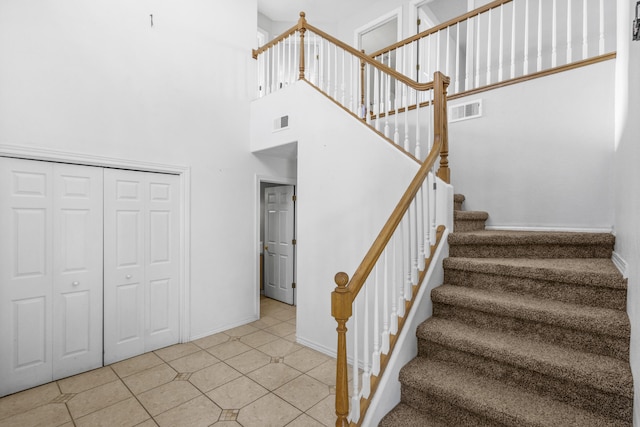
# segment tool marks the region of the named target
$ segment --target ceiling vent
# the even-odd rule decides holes
[[[453,122],[475,118],[482,117],[482,100],[475,100],[466,103],[455,105],[449,107],[449,121]]]
[[[274,120],[274,132],[282,130],[287,129],[289,125],[289,117],[288,115],[280,117]]]

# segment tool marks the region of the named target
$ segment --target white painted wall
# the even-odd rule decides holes
[[[626,263],[626,275],[628,279],[627,309],[631,322],[631,336],[630,359],[632,371],[634,375],[634,426],[640,426],[640,167],[640,82],[640,41],[631,41],[631,24],[635,14],[635,0],[618,0],[618,48],[616,73],[615,140],[616,145],[615,158],[615,208],[616,252]]]
[[[291,87],[253,102],[252,109],[252,150],[298,141],[297,206],[297,303],[297,337],[300,342],[330,354],[335,354],[336,338],[336,321],[331,317],[330,295],[335,287],[334,276],[340,270],[352,275],[418,168],[418,164],[381,138],[366,126],[305,83],[299,82]],[[290,115],[290,130],[272,133],[272,118],[285,114]]]
[[[456,192],[466,195],[465,209],[489,211],[487,226],[502,228],[530,228],[611,230],[614,219],[613,199],[614,149],[614,106],[613,85],[615,60],[601,63],[452,101],[451,105],[479,98],[483,99],[484,116],[480,118],[450,123],[449,129],[451,177]]]
[[[249,151],[249,105],[255,80],[251,50],[256,44],[257,8],[255,0],[187,0],[178,2],[166,0],[39,1],[3,0],[0,4],[0,144],[37,147],[125,159],[187,166],[191,168],[191,337],[197,337],[257,318],[257,281],[258,201],[256,175],[291,177],[295,175],[295,164],[285,160],[256,156]],[[154,27],[150,26],[150,13],[154,19]]]

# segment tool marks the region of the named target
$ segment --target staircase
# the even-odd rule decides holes
[[[608,234],[580,233],[493,231],[483,230],[487,213],[461,211],[464,196],[456,195],[454,234],[449,235],[450,257],[444,261],[444,284],[432,290],[433,316],[418,327],[418,356],[406,365],[399,374],[402,387],[401,402],[381,421],[380,426],[601,426],[632,426],[633,385],[629,362],[630,325],[626,312],[626,282],[611,261],[614,237]]]

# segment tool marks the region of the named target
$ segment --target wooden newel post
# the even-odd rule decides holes
[[[346,342],[346,324],[352,313],[352,306],[351,295],[347,287],[349,280],[349,276],[345,273],[341,272],[336,274],[334,279],[337,286],[331,295],[332,311],[332,315],[336,320],[338,324],[337,329],[338,336],[337,347],[336,391],[335,405],[336,411],[336,427],[345,427],[349,425],[347,418],[349,410],[348,385],[348,374]]]
[[[360,75],[361,97],[361,105],[360,103],[361,109],[362,119],[366,121],[367,107],[366,109],[365,102],[365,61],[361,59],[360,68]],[[363,50],[360,51],[364,54],[366,52]]]
[[[305,75],[305,49],[304,40],[306,29],[306,25],[307,23],[305,17],[305,12],[300,12],[300,17],[298,23],[298,30],[300,34],[300,53],[299,76],[300,80],[304,79]]]
[[[440,72],[434,72],[434,89],[436,92],[434,97],[436,101],[435,110],[435,130],[442,140],[442,147],[440,155],[440,166],[436,175],[445,182],[450,184],[450,170],[448,160],[448,130],[447,107],[447,88],[451,80]]]

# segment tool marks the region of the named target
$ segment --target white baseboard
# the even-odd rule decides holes
[[[612,261],[614,264],[618,269],[625,279],[628,277],[628,265],[626,261],[622,258],[620,254],[614,251],[612,254]]]
[[[614,228],[603,228],[599,227],[589,228],[558,227],[549,227],[527,226],[508,226],[492,225],[484,227],[487,230],[493,230],[516,231],[535,231],[542,232],[540,231],[555,232],[575,232],[598,233],[612,233]]]
[[[259,320],[259,316],[252,316],[239,321],[225,325],[219,328],[205,332],[200,334],[194,335],[189,338],[189,341],[194,341],[198,339],[202,338],[232,329],[236,327],[242,326],[255,321]]]

